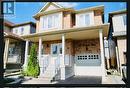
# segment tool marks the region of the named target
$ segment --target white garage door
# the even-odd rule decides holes
[[[100,55],[98,54],[79,54],[75,56],[75,75],[79,75],[94,76],[101,76],[102,75],[101,68],[101,62]]]

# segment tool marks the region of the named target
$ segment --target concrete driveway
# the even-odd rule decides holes
[[[111,76],[106,76],[106,81],[102,82],[102,77],[100,76],[74,76],[67,79],[63,81],[59,80],[61,81],[57,81],[51,82],[42,78],[34,78],[26,80],[25,80],[20,84],[125,84],[122,80],[120,76],[119,76],[109,75]]]
[[[102,84],[102,77],[98,76],[74,76],[72,77],[71,77],[63,81],[57,81],[56,85],[57,84]]]

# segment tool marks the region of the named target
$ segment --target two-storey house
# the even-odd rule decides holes
[[[85,76],[102,76],[102,78],[105,78],[106,72],[105,67],[104,50],[104,46],[103,39],[108,36],[108,31],[109,25],[108,23],[104,24],[104,6],[99,6],[87,8],[79,10],[75,10],[72,8],[67,8],[63,7],[56,3],[52,2],[49,2],[45,4],[45,5],[39,12],[34,15],[34,17],[36,20],[36,33],[21,36],[26,39],[25,58],[24,66],[26,67],[28,59],[27,56],[29,55],[28,51],[29,43],[30,41],[36,44],[37,44],[38,50],[38,57],[40,68],[40,73],[39,77],[43,77],[44,78],[48,77],[49,79],[50,80],[55,79],[64,80],[69,77],[76,75]]]
[[[109,19],[110,25],[108,39],[109,44],[110,58],[110,65],[112,69],[112,67],[116,68],[122,75],[121,68],[122,65],[127,63],[126,60],[127,62],[126,57],[126,51],[127,53],[126,46],[126,33],[127,31],[126,26],[127,28],[126,12],[128,11],[124,10],[119,10],[121,11],[117,11],[109,13]]]
[[[24,62],[25,48],[25,39],[24,39],[21,37],[19,36],[24,35],[26,35],[32,33],[33,33],[37,30],[35,30],[35,25],[36,27],[35,23],[31,22],[24,23],[20,24],[15,24],[7,20],[4,20],[4,46],[5,44],[4,51],[4,68],[6,68],[6,70],[17,69],[21,69],[21,65],[22,66]]]

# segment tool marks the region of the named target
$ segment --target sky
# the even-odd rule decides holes
[[[43,2],[15,2],[15,13],[12,17],[12,15],[8,16],[10,15],[6,16],[5,14],[5,19],[6,19],[16,24],[21,23],[32,21],[33,22],[37,21],[32,17],[46,4]],[[108,13],[115,11],[122,10],[127,8],[127,3],[125,2],[59,2],[57,3],[65,7],[72,7],[76,10],[77,10],[90,7],[101,5],[104,5],[104,13],[105,23],[109,22],[108,21]]]

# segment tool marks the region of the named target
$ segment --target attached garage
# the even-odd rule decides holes
[[[75,75],[79,75],[83,76],[87,75],[85,76],[101,76],[102,75],[101,70],[101,62],[100,55],[98,54],[78,54],[80,55],[76,55],[75,58]]]
[[[74,42],[75,58],[75,65],[74,67],[75,71],[75,75],[84,76],[102,76],[101,66],[101,62],[100,49],[99,39],[89,39],[85,40],[79,40]]]

